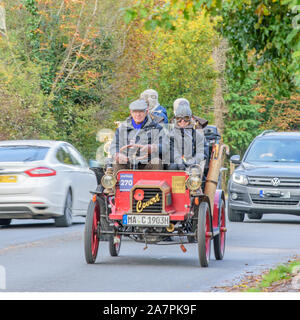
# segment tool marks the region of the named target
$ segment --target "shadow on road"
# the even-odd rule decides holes
[[[248,219],[244,221],[244,223],[253,224],[253,223],[258,224],[283,224],[296,225],[300,225],[300,217],[298,217],[291,220],[290,218],[289,220],[281,219],[271,218],[273,219],[264,218],[261,220],[252,220]]]
[[[5,229],[27,229],[34,228],[32,229],[51,228],[56,228],[54,222],[48,221],[46,222],[34,221],[32,222],[14,223],[8,226],[0,226],[0,230]],[[69,228],[72,228],[72,226],[80,225],[84,225],[85,223],[85,221],[75,221],[71,227]]]

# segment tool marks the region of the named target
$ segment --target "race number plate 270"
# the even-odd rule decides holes
[[[131,190],[133,186],[133,174],[120,174],[120,179],[119,184],[121,193],[122,192],[127,192],[131,191]]]
[[[123,218],[123,225],[132,226],[149,226],[164,227],[168,227],[170,224],[170,220],[169,216],[163,216],[143,215],[124,215]]]

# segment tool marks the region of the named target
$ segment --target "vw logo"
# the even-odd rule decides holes
[[[273,178],[271,181],[272,185],[275,187],[279,186],[280,184],[280,179],[278,178]]]

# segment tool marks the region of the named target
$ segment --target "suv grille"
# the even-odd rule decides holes
[[[151,199],[156,197],[158,193],[159,195],[160,201],[155,203],[148,206],[141,212],[142,214],[153,213],[162,213],[163,207],[163,195],[161,189],[155,188],[141,188],[144,192],[144,198],[141,202],[145,203]],[[138,213],[137,209],[137,205],[138,201],[133,198],[132,201],[133,205],[132,212],[134,213]],[[132,194],[134,195],[134,190]]]
[[[300,202],[300,198],[294,196],[289,199],[271,198],[273,197],[262,198],[258,195],[251,194],[251,199],[254,204],[272,205],[281,206],[297,206],[299,203]]]
[[[250,185],[257,186],[261,186],[274,187],[272,183],[273,178],[265,177],[248,177],[249,183]],[[278,187],[283,188],[300,188],[300,179],[298,178],[280,178],[280,183]]]

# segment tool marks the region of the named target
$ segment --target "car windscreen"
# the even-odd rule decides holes
[[[0,147],[0,162],[24,162],[37,161],[44,160],[49,150],[49,148],[47,147],[35,146],[4,146]]]
[[[249,162],[281,162],[300,163],[300,139],[285,139],[276,138],[272,139],[262,139],[255,141],[248,152],[244,161]]]

